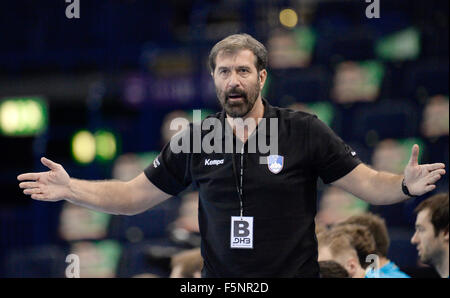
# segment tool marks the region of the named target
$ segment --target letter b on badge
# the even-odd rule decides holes
[[[244,221],[235,221],[234,224],[234,237],[245,237],[249,236],[249,232],[248,228],[249,226],[248,222]]]
[[[234,215],[231,219],[231,231],[230,248],[246,248],[253,249],[253,217],[234,217]]]

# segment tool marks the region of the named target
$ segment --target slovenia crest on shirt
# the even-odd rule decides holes
[[[277,174],[281,171],[283,167],[284,157],[279,155],[271,155],[267,156],[267,164],[269,169],[272,173]]]

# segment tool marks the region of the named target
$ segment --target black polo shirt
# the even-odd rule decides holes
[[[325,124],[314,115],[306,113],[272,106],[263,99],[266,127],[259,125],[244,146],[242,192],[243,216],[253,216],[253,249],[242,249],[230,248],[231,216],[240,216],[240,201],[237,189],[238,182],[236,176],[240,171],[241,152],[234,153],[235,166],[233,167],[233,153],[172,153],[168,143],[154,162],[145,169],[145,174],[152,183],[164,192],[175,196],[191,184],[199,190],[199,224],[202,241],[201,250],[204,261],[203,277],[319,277],[314,219],[316,214],[317,184],[318,176],[326,183],[330,183],[344,176],[352,170],[361,162],[351,148],[347,145]],[[260,157],[267,157],[270,153],[261,153],[257,146],[256,153],[248,153],[247,145],[252,137],[266,138],[268,145],[270,140],[270,118],[278,118],[278,155],[283,157],[281,172],[271,171],[268,164],[260,164]],[[221,122],[222,132],[231,131],[223,111],[205,118]],[[195,139],[193,132],[193,124],[180,135],[191,136],[190,152],[193,150],[193,142],[199,142],[199,138]],[[201,139],[203,140],[210,130],[201,131]],[[240,146],[244,145],[232,134],[232,139]],[[222,152],[225,152],[225,142],[222,142]]]

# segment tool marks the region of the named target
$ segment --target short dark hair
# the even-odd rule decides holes
[[[441,231],[448,232],[449,228],[449,197],[448,193],[440,193],[435,195],[434,195],[427,199],[421,202],[414,210],[416,214],[426,209],[430,209],[431,221],[434,228],[435,236],[437,236]]]
[[[374,238],[375,242],[376,254],[386,257],[387,256],[390,244],[390,240],[385,220],[381,217],[372,213],[368,212],[362,214],[354,215],[350,217],[341,223],[339,224],[357,224],[365,226],[368,228]]]
[[[320,278],[349,278],[350,276],[348,272],[343,266],[336,262],[331,260],[326,260],[328,261],[321,261],[317,263],[319,263],[320,273]]]
[[[211,72],[214,72],[216,65],[216,58],[219,53],[224,51],[229,52],[234,52],[238,50],[248,49],[252,51],[256,58],[255,65],[258,71],[266,68],[268,58],[267,51],[264,45],[248,34],[243,33],[241,34],[237,34],[231,35],[223,39],[214,45],[210,52],[208,60],[208,65]]]

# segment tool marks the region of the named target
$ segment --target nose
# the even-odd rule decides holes
[[[410,241],[412,245],[413,244],[417,244],[418,242],[417,235],[415,232],[414,234]]]
[[[240,86],[240,82],[236,73],[234,72],[232,72],[229,78],[228,85],[228,86],[230,89],[235,88]]]

